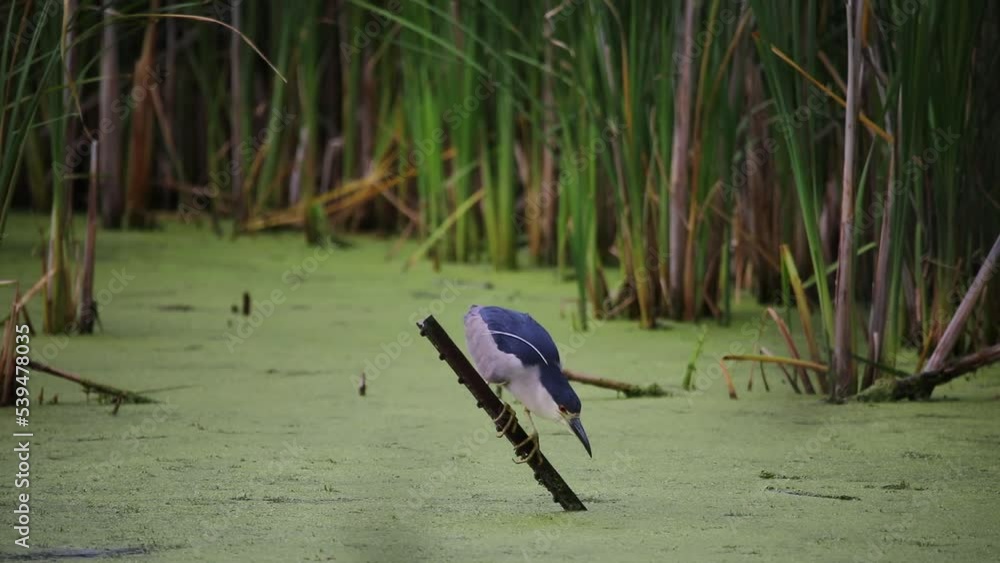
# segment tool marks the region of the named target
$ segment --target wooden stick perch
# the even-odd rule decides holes
[[[458,382],[466,387],[477,401],[477,407],[485,410],[492,420],[497,419],[504,411],[504,404],[490,389],[488,385],[433,316],[429,316],[422,322],[417,324],[423,337],[427,338],[438,351],[440,356],[458,376]],[[538,451],[536,455],[531,456],[527,463],[533,469],[535,479],[553,495],[553,501],[558,503],[567,511],[583,511],[587,509],[542,453]],[[528,439],[528,435],[516,419],[503,434],[514,445],[523,444],[514,450],[520,456],[525,457],[532,453],[532,444]],[[506,422],[506,417],[496,426],[499,432]]]

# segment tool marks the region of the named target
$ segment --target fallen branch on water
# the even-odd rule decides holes
[[[640,397],[651,397],[672,396],[672,393],[655,384],[645,387],[638,385],[584,374],[565,369],[562,371],[570,381],[574,381],[607,389],[615,390],[624,394],[627,398]]]
[[[30,369],[36,370],[71,381],[83,387],[85,391],[89,392],[93,391],[112,398],[138,404],[149,403],[157,403],[154,399],[126,390],[119,389],[111,386],[95,382],[84,378],[78,375],[47,365],[36,360],[31,360],[28,365]]]
[[[878,380],[869,388],[859,395],[859,400],[868,401],[894,401],[904,399],[917,400],[930,398],[935,387],[967,373],[1000,361],[1000,343],[958,359],[946,365],[944,360],[951,352],[964,325],[990,280],[995,276],[1000,265],[1000,237],[998,237],[986,259],[981,266],[975,278],[954,314],[931,357],[924,366],[924,372],[899,379],[884,377]]]
[[[940,339],[933,353],[925,366],[925,371],[930,372],[940,371],[945,364],[945,360],[953,349],[968,318],[972,313],[980,297],[991,279],[995,275],[1000,264],[1000,236],[998,236],[990,252],[980,268],[975,278],[967,291]]]
[[[928,399],[936,386],[946,383],[960,376],[1000,361],[1000,343],[957,359],[940,369],[902,377],[887,376],[878,380],[870,387],[858,394],[857,400],[872,402]],[[800,359],[778,357],[766,355],[766,348],[765,355],[742,354],[724,356],[723,360],[738,360],[777,364],[782,367],[789,365],[811,369],[819,373],[825,373],[828,369],[824,365]],[[898,370],[888,369],[883,366],[878,367],[883,370],[898,374]],[[786,372],[790,383],[794,382],[793,378]]]
[[[884,377],[879,379],[870,387],[858,395],[858,400],[870,402],[895,401],[906,399],[914,400],[929,399],[935,387],[948,382],[965,374],[1000,361],[1000,343],[958,359],[939,370],[923,372],[903,378]]]

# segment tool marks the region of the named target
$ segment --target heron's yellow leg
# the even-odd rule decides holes
[[[510,405],[511,404],[505,402],[504,407],[500,414],[495,418],[493,420],[495,426],[499,426],[501,420],[506,413],[507,419],[501,428],[497,431],[496,435],[498,438],[503,437],[506,433],[513,425],[517,419],[515,411]]]
[[[528,416],[529,421],[531,425],[533,434],[537,435],[538,433],[537,429],[533,421],[530,410],[526,407],[525,412]]]

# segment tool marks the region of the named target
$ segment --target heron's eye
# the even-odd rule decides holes
[[[568,411],[567,410],[564,406],[560,405],[558,407],[561,414],[567,414]]]

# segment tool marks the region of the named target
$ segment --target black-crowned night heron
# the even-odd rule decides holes
[[[480,374],[488,383],[505,386],[524,406],[534,431],[528,439],[534,442],[532,452],[517,462],[524,462],[538,453],[538,434],[531,417],[532,412],[553,421],[566,423],[583,444],[591,457],[591,447],[580,418],[581,403],[562,370],[558,351],[555,343],[547,331],[529,315],[500,307],[473,305],[465,316],[465,332],[468,347]],[[505,415],[504,430],[508,429],[515,419],[514,412],[506,402],[504,410],[494,421],[499,425]]]

